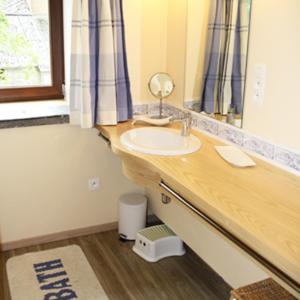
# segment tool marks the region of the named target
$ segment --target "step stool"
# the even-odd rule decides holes
[[[155,262],[163,258],[171,256],[180,256],[185,254],[184,246],[182,240],[170,229],[166,225],[162,224],[163,225],[158,225],[149,227],[141,230],[137,232],[136,240],[132,250],[148,262]]]

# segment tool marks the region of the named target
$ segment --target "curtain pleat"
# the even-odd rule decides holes
[[[229,107],[234,106],[237,113],[242,113],[242,106],[245,76],[247,48],[249,27],[249,17],[248,0],[212,0],[211,7],[210,21],[208,28],[208,46],[206,54],[206,60],[204,80],[202,88],[201,110],[210,113],[217,113],[226,114]]]
[[[91,0],[87,1],[75,0],[73,4],[72,41],[71,70],[70,113],[71,119],[71,123],[80,125],[85,128],[90,128],[96,124],[107,125],[114,125],[118,122],[127,120],[132,117],[132,105],[125,47],[124,28],[122,5],[122,1],[118,0]]]

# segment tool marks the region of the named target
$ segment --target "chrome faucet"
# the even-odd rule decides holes
[[[189,136],[191,131],[192,120],[192,116],[190,112],[186,112],[184,118],[180,121],[182,121],[181,132],[181,136]]]
[[[173,122],[181,122],[181,136],[189,136],[191,131],[192,119],[192,114],[189,112],[185,112],[184,117],[179,119],[172,119]]]

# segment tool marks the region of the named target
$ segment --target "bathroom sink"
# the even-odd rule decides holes
[[[180,131],[174,129],[159,127],[144,127],[140,128],[132,129],[123,133],[120,138],[121,144],[127,148],[135,151],[148,154],[157,155],[171,156],[188,154],[197,151],[201,147],[201,143],[199,139],[193,135],[185,136],[181,136]]]

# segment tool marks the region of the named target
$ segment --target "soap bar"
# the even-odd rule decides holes
[[[215,148],[218,153],[224,160],[237,167],[251,167],[256,165],[256,164],[248,155],[243,152],[238,148],[233,146],[215,146]]]

